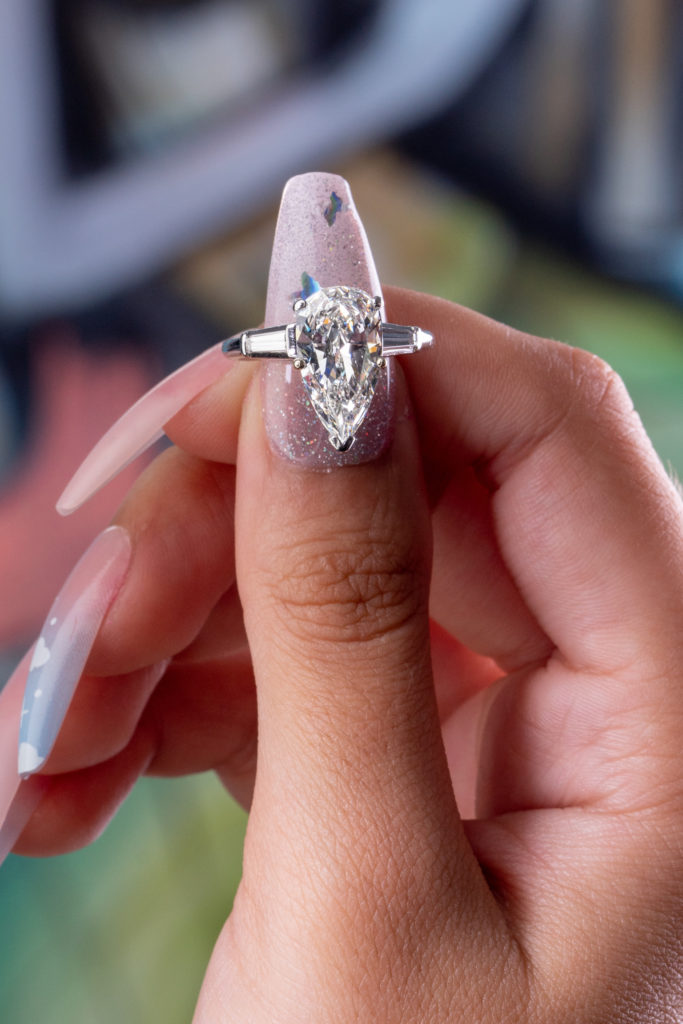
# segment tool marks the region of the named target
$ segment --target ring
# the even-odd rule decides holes
[[[292,359],[295,368],[300,371],[303,383],[315,413],[327,432],[331,444],[339,452],[348,451],[354,442],[357,430],[368,412],[380,376],[389,357],[414,353],[433,344],[433,334],[420,328],[387,323],[381,319],[382,298],[353,287],[337,285],[320,288],[306,298],[299,298],[293,303],[294,323],[271,328],[248,330],[226,340],[221,347],[227,356]]]

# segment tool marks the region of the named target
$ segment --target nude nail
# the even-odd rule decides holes
[[[198,394],[230,369],[230,363],[223,357],[220,343],[205,351],[164,379],[143,396],[117,420],[90,452],[67,485],[57,503],[57,510],[62,516],[71,514],[136,458],[163,436],[164,425]]]
[[[38,770],[45,762],[54,744],[101,624],[124,580],[131,559],[131,542],[128,532],[123,527],[113,526],[99,534],[77,564],[51,607],[33,651],[27,675],[19,732],[18,771],[24,778]]]
[[[340,176],[324,173],[312,173],[290,178],[283,193],[272,252],[266,306],[265,327],[293,322],[293,301],[307,296],[320,287],[343,285],[360,288],[372,296],[382,296],[380,283],[363,225],[356,210],[348,183]],[[330,443],[326,431],[313,410],[298,372],[289,361],[271,360],[262,369],[262,393],[265,425],[271,446],[276,453],[306,468],[326,470],[336,466],[355,464],[376,458],[387,446],[391,439],[394,411],[391,359],[383,371],[369,410],[358,431],[352,449],[343,453],[337,452]]]

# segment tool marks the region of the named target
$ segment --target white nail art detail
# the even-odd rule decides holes
[[[35,747],[30,743],[26,742],[22,742],[19,746],[18,771],[21,776],[27,775],[38,769],[44,762],[45,758],[41,757]]]
[[[43,636],[40,636],[35,647],[29,671],[31,671],[40,668],[48,662],[50,658],[50,651],[45,642]]]
[[[17,753],[21,720],[22,699],[27,680],[32,651],[28,651],[22,659],[0,692],[0,863],[11,849],[26,820],[21,814],[25,801],[22,791],[32,788],[21,783],[17,770]],[[30,816],[31,807],[27,807],[25,815]]]
[[[32,656],[24,698],[19,735],[19,772],[23,777],[35,771],[47,760],[58,734],[101,624],[125,577],[131,554],[131,542],[127,531],[120,527],[111,527],[98,536],[73,570],[49,612]]]

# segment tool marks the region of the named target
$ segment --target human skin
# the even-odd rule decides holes
[[[273,451],[264,432],[258,367],[242,366],[206,389],[166,427],[175,445],[147,468],[115,519],[132,537],[131,568],[105,620],[45,772],[49,789],[15,848],[39,856],[77,848],[96,835],[140,773],[171,774],[213,768],[250,812],[241,886],[207,969],[194,1024],[328,1022],[628,1024],[683,1020],[683,686],[683,501],[662,467],[616,373],[591,354],[517,332],[443,300],[387,288],[387,316],[395,323],[419,324],[438,338],[433,350],[402,361],[393,440],[379,459],[320,473],[290,462]],[[106,693],[108,676],[120,690],[115,732],[102,730],[93,693]],[[168,659],[169,667],[142,707],[132,675]]]

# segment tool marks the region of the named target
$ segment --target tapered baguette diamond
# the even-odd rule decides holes
[[[381,338],[381,312],[373,298],[361,289],[343,286],[318,289],[296,312],[294,331],[297,358],[302,364],[302,378],[314,410],[328,432],[332,444],[339,450],[347,450],[352,443],[356,432],[367,413],[377,384],[382,363]]]

